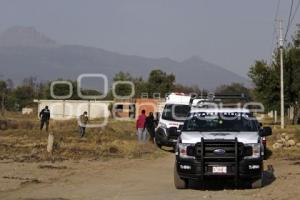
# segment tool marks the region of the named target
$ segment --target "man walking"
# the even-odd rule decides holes
[[[146,117],[145,123],[145,127],[150,136],[150,141],[153,142],[154,142],[155,132],[155,121],[154,116],[152,112],[151,112],[150,111],[149,116]]]
[[[79,121],[79,125],[80,137],[84,137],[85,133],[86,126],[88,122],[89,119],[88,118],[86,110],[81,116],[80,114]]]
[[[46,126],[46,131],[48,132],[49,123],[50,117],[50,109],[49,111],[48,106],[45,106],[45,108],[41,110],[40,114],[39,112],[40,122],[41,122],[40,124],[40,128],[41,132],[44,126],[45,124]]]
[[[147,131],[145,129],[145,123],[146,117],[145,112],[146,114],[145,110],[142,110],[141,115],[139,115],[137,121],[136,120],[136,125],[138,141],[139,143],[143,143],[146,142],[147,136]]]

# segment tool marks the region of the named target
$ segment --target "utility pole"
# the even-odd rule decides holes
[[[280,18],[279,23],[279,40],[280,58],[280,87],[281,105],[281,129],[284,129],[285,124],[284,121],[284,86],[283,65],[283,34],[282,25],[282,21]]]

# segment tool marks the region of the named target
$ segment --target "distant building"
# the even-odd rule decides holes
[[[22,114],[24,115],[28,115],[33,113],[33,108],[22,108]]]
[[[131,99],[111,101],[100,101],[91,100],[93,101],[85,100],[34,100],[34,102],[38,103],[38,113],[46,106],[48,106],[51,112],[51,118],[57,120],[69,119],[76,118],[80,115],[85,111],[87,111],[90,119],[101,118],[105,118],[111,116],[115,118],[120,118],[124,119],[133,120],[140,114],[142,109],[146,110],[146,115],[150,112],[157,113],[161,113],[165,102],[160,99],[139,98],[137,99]]]
[[[112,101],[100,101],[78,100],[34,100],[34,102],[38,103],[38,113],[46,106],[48,106],[51,112],[51,118],[56,120],[69,119],[76,118],[81,115],[84,111],[87,111],[90,119],[101,118],[110,116],[110,113],[108,108],[110,104],[114,102]]]

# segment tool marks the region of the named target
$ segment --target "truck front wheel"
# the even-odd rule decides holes
[[[162,147],[162,146],[159,140],[155,137],[154,138],[154,143],[155,143],[157,147],[161,149]]]
[[[180,178],[179,173],[178,175],[177,168],[176,164],[175,162],[174,169],[174,184],[177,190],[178,189],[186,189],[188,186],[188,180]]]
[[[252,181],[251,184],[251,188],[254,189],[263,187],[263,172],[261,172],[261,174],[259,178]]]
[[[251,183],[251,188],[254,189],[263,187],[262,180],[262,178],[255,180]]]

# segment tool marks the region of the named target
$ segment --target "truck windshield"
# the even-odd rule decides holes
[[[162,119],[172,121],[185,121],[187,117],[190,110],[190,106],[188,105],[169,104],[168,104],[166,105],[165,106],[162,115]]]
[[[185,122],[183,127],[183,131],[204,131],[208,132],[213,131],[234,131],[232,132],[247,131],[251,132],[253,131],[257,132],[259,129],[257,121],[250,113],[210,113],[203,112],[199,113],[191,113]]]

